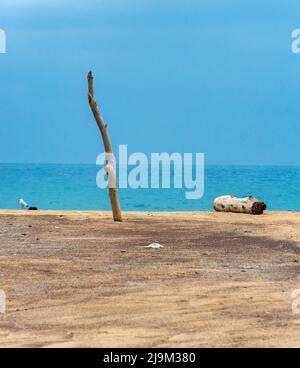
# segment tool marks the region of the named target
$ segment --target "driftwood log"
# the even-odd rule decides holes
[[[88,74],[88,96],[89,104],[101,134],[103,141],[106,154],[107,165],[106,166],[106,171],[108,175],[109,193],[110,200],[113,214],[114,221],[122,222],[122,215],[119,201],[118,196],[117,183],[114,158],[111,144],[107,130],[107,126],[104,122],[102,118],[94,96],[93,74],[90,71]]]
[[[226,195],[216,198],[213,202],[213,206],[216,211],[229,212],[241,213],[256,214],[262,214],[267,207],[265,203],[251,196],[243,198],[238,198],[234,196],[230,195]]]

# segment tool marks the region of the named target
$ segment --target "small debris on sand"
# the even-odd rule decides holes
[[[156,249],[164,247],[160,244],[156,242],[154,243],[152,243],[147,246],[144,247],[147,248],[151,248]]]

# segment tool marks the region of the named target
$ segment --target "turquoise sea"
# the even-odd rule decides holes
[[[198,210],[207,211],[212,209],[212,202],[215,197],[226,194],[233,194],[239,196],[253,195],[263,200],[268,206],[268,210],[300,211],[300,166],[205,166],[205,193],[201,200],[185,200],[185,189],[119,189],[122,210],[133,211],[193,211]],[[0,164],[0,209],[18,209],[18,198],[23,198],[31,205],[37,206],[41,209],[84,210],[103,210],[111,208],[106,189],[99,189],[96,185],[96,175],[99,170],[99,166],[93,165],[60,165],[48,164],[44,165],[34,164]]]

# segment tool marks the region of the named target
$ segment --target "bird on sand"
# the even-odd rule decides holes
[[[19,202],[19,204],[22,209],[31,210],[39,210],[37,209],[39,208],[30,206],[23,200],[25,199],[20,199]]]

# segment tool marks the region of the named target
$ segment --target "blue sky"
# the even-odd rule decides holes
[[[208,164],[300,164],[299,144],[300,132],[300,56],[291,52],[291,32],[300,26],[299,1],[261,0],[81,0],[74,1],[0,0],[0,28],[7,32],[7,54],[0,54],[0,162],[94,163],[98,153],[102,151],[102,142],[87,103],[86,73],[92,68],[95,76],[96,96],[109,129],[113,145],[128,144],[130,152],[204,152]]]

